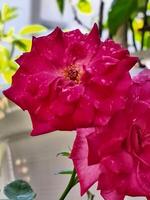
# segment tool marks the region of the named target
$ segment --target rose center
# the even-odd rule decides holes
[[[68,74],[67,75],[69,79],[74,81],[77,80],[79,73],[77,69],[74,69],[72,68],[68,70]]]
[[[77,83],[79,83],[81,78],[82,72],[81,74],[81,70],[78,66],[72,65],[68,67],[64,70],[64,76],[65,78],[76,82]]]

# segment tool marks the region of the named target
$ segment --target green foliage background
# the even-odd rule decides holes
[[[16,35],[15,31],[15,27],[10,27],[8,31],[6,33],[5,27],[8,22],[18,17],[17,12],[17,8],[15,7],[11,7],[7,4],[4,4],[1,11],[0,12],[0,42],[1,40],[0,47],[0,73],[4,79],[7,83],[11,83],[11,79],[13,74],[14,74],[18,67],[16,63],[15,64],[15,59],[18,57],[13,55],[16,49],[20,52],[30,51],[31,45],[31,35],[39,33],[47,30],[47,28],[41,25],[35,24],[26,26],[21,29]]]

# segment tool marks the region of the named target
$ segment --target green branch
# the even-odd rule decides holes
[[[75,169],[74,169],[71,176],[70,180],[67,186],[62,195],[59,199],[60,200],[64,200],[65,198],[73,187],[78,183],[76,176],[76,172]]]

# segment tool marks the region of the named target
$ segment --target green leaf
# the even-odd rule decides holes
[[[4,33],[4,25],[1,21],[0,23],[0,37],[2,37]]]
[[[31,43],[32,43],[30,39],[21,38],[19,39],[15,39],[13,42],[14,45],[20,50],[24,52],[28,51],[28,53],[31,49]]]
[[[10,27],[7,33],[8,36],[13,36],[15,31],[15,28],[14,27]]]
[[[4,3],[2,8],[1,15],[1,21],[4,22],[8,21],[17,17],[17,8],[15,7],[9,7],[9,5],[5,3],[5,5]]]
[[[140,45],[141,41],[141,33],[136,31],[135,34],[135,39]]]
[[[48,29],[46,27],[41,25],[35,24],[31,25],[28,25],[24,27],[20,30],[20,34],[23,35],[31,35],[41,32],[45,31]]]
[[[150,32],[145,32],[144,41],[144,46],[147,50],[148,49],[150,48]]]
[[[26,46],[21,40],[17,39],[13,41],[13,44],[17,47],[22,51],[26,51]]]
[[[130,17],[135,11],[136,9],[137,11],[137,0],[114,0],[110,11],[109,14],[108,19],[108,23],[109,31],[112,36],[115,35],[119,27],[123,24],[127,22]]]
[[[147,8],[149,11],[150,9],[150,3],[149,1]]]
[[[70,156],[70,153],[68,152],[61,152],[57,154],[57,156],[61,156],[68,157]]]
[[[144,20],[143,19],[135,18],[133,21],[133,25],[134,31],[138,31],[143,28],[144,22]]]
[[[0,46],[0,73],[2,73],[5,69],[7,67],[10,54],[8,50],[9,49],[7,49],[1,45]]]
[[[138,1],[138,9],[140,10],[144,10],[142,9],[146,6],[145,5],[146,0],[141,0],[143,1],[139,0]]]
[[[10,27],[7,33],[1,35],[1,40],[5,42],[12,43],[14,39],[14,35],[15,37],[14,33],[15,29],[14,31],[14,27]]]
[[[61,171],[57,174],[66,175],[72,175],[73,171],[71,170],[63,170],[65,171]]]
[[[9,52],[7,48],[1,45],[0,46],[0,57],[2,55],[6,57],[7,58],[9,58]]]
[[[148,16],[147,17],[147,23],[149,27],[150,25],[150,15]]]
[[[9,49],[7,49],[1,45],[0,46],[0,73],[3,77],[4,79],[7,83],[11,83],[13,74],[15,73],[18,67],[17,63],[10,59],[10,52],[7,50]]]
[[[4,72],[3,71],[2,76],[5,82],[8,82],[6,83],[11,84],[12,80],[12,76],[13,76],[15,72],[11,71],[7,71],[9,72]]]
[[[1,71],[2,76],[7,83],[11,84],[12,80],[12,77],[15,73],[18,67],[17,63],[13,60],[10,60],[6,63],[8,64],[4,67],[6,68],[3,68],[2,73]]]
[[[147,37],[146,44],[147,49],[149,49],[150,47],[150,35]]]
[[[2,21],[1,10],[0,11],[0,24]]]
[[[91,13],[92,11],[92,7],[91,3],[87,0],[79,0],[77,4],[77,8],[78,8],[80,12],[87,14]]]
[[[57,4],[60,12],[63,14],[64,10],[64,8],[65,0],[57,0]]]
[[[26,182],[22,180],[17,180],[11,183],[6,186],[5,186],[4,190],[4,194],[11,200],[31,200],[35,199],[36,195],[33,191],[30,185]]]

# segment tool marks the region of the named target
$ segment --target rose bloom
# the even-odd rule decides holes
[[[93,28],[89,34],[83,34],[78,30],[63,33],[61,29],[57,28],[49,35],[33,39],[31,52],[25,53],[16,61],[20,66],[16,73],[12,79],[12,85],[8,90],[4,91],[5,96],[7,97],[18,105],[24,110],[28,111],[32,119],[33,127],[32,135],[38,135],[57,130],[74,130],[77,128],[84,128],[105,125],[110,119],[112,114],[118,110],[124,107],[126,100],[126,94],[131,82],[129,71],[137,61],[137,58],[130,56],[128,51],[112,41],[113,40],[100,41],[98,28],[95,24]]]
[[[131,196],[144,196],[149,200],[150,200],[150,70],[145,70],[133,79],[133,84],[129,92],[127,104],[124,110],[114,114],[114,115],[106,126],[101,128],[79,129],[77,135],[71,155],[78,175],[81,188],[81,192],[82,196],[95,182],[98,182],[98,188],[101,192],[102,197],[106,200],[123,200],[126,195]]]

